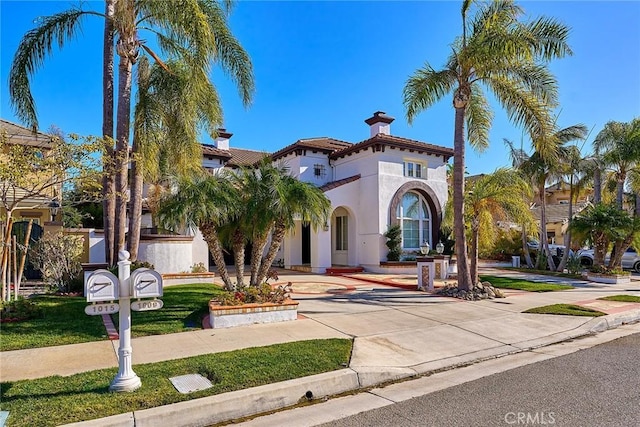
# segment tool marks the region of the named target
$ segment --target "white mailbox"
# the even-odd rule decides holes
[[[119,281],[117,277],[106,269],[99,269],[89,276],[85,284],[85,293],[87,302],[94,302],[113,301],[119,299]]]
[[[160,274],[153,270],[145,268],[139,268],[131,273],[130,279],[132,294],[132,298],[153,298],[162,297],[163,293],[162,278]]]

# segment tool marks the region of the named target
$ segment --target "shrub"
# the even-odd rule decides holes
[[[204,263],[200,262],[191,266],[191,273],[204,273],[208,272],[207,268],[205,267]]]
[[[286,285],[281,285],[274,288],[266,282],[258,286],[246,286],[235,291],[226,291],[215,298],[222,306],[231,306],[247,304],[251,304],[274,303],[279,304],[290,298],[291,286],[290,282]]]
[[[389,227],[387,231],[384,235],[387,239],[386,244],[389,250],[387,256],[387,261],[399,261],[402,252],[401,249],[401,229],[399,225],[394,225]]]
[[[602,265],[594,265],[589,268],[589,269],[592,273],[608,275],[629,275],[630,273],[623,270],[619,268],[614,268],[610,269]]]
[[[16,300],[1,303],[0,318],[2,322],[18,321],[31,319],[39,317],[42,315],[42,310],[32,301],[20,297]]]
[[[71,282],[80,274],[81,270],[80,257],[83,251],[83,239],[81,236],[65,235],[61,232],[54,233],[45,233],[39,241],[35,245],[31,254],[31,259],[34,266],[42,272],[43,279],[48,285],[58,289],[61,292],[71,292]]]

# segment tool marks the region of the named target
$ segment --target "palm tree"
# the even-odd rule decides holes
[[[107,248],[107,254],[124,247],[128,175],[129,128],[131,105],[132,70],[139,58],[141,48],[160,64],[164,65],[161,59],[140,36],[140,31],[148,31],[156,36],[160,49],[170,58],[182,58],[192,70],[193,75],[201,82],[209,73],[214,61],[227,71],[238,87],[245,105],[249,104],[254,88],[250,59],[228,28],[228,16],[232,1],[196,0],[170,1],[140,0],[108,0],[105,15],[96,11],[83,10],[79,7],[44,18],[39,25],[24,36],[14,58],[10,72],[10,99],[18,117],[29,126],[37,128],[37,118],[34,100],[31,93],[29,79],[51,51],[54,43],[60,46],[80,32],[82,21],[86,16],[99,16],[107,20],[103,42],[105,63],[103,82],[105,88],[103,114],[103,131],[108,145],[105,150],[106,163],[113,164],[113,171],[106,167],[106,175],[114,174],[115,207],[112,213],[109,203],[110,187],[104,190],[106,198],[105,233],[108,240],[112,224],[115,229],[112,247]],[[109,78],[114,76],[106,63],[113,54],[113,35],[117,35],[115,51],[119,57],[118,72],[118,106],[116,114],[116,144],[112,160],[110,156],[109,121],[106,117],[109,111]],[[110,186],[110,181],[105,178],[104,187]]]
[[[505,144],[509,147],[514,166],[521,170],[523,174],[531,180],[537,195],[537,201],[540,207],[539,239],[540,243],[539,252],[545,255],[550,270],[555,272],[556,266],[548,246],[546,222],[546,187],[550,180],[562,179],[563,166],[569,159],[572,149],[566,146],[568,142],[585,138],[587,134],[586,126],[580,124],[561,129],[553,129],[550,133],[542,135],[532,135],[532,146],[537,147],[545,147],[545,151],[536,150],[529,156],[522,150],[515,149],[513,143],[505,139]],[[543,258],[539,256],[536,261],[536,267],[540,268],[540,260]],[[548,153],[556,153],[552,155]]]
[[[200,81],[192,76],[191,70],[184,62],[174,61],[167,61],[164,67],[157,64],[151,65],[147,57],[143,55],[138,64],[138,90],[134,116],[133,156],[131,160],[132,177],[131,186],[131,205],[129,219],[128,245],[131,260],[137,259],[142,209],[143,182],[153,183],[157,191],[164,176],[179,176],[197,171],[201,166],[202,148],[197,138],[197,128],[203,128],[212,133],[221,124],[222,116],[220,103],[215,89],[209,80]]]
[[[596,152],[601,152],[603,161],[607,166],[612,167],[615,177],[617,186],[616,201],[618,208],[622,209],[623,205],[624,189],[628,173],[640,163],[640,118],[637,118],[628,123],[611,121],[606,124],[603,130],[599,132],[594,141],[593,145]]]
[[[478,246],[480,227],[482,223],[491,225],[501,220],[520,220],[531,216],[528,204],[523,196],[527,196],[532,191],[529,185],[516,170],[501,168],[491,174],[485,175],[470,183],[465,202],[468,208],[467,216],[471,232],[471,275],[473,283],[478,283]]]
[[[465,124],[467,128],[467,139],[473,147],[481,149],[488,145],[489,131],[493,116],[483,90],[488,89],[506,110],[511,120],[517,125],[523,125],[531,135],[548,135],[553,124],[548,110],[557,104],[557,83],[545,64],[551,59],[568,55],[572,53],[567,43],[568,28],[555,20],[543,17],[527,22],[519,21],[524,11],[511,0],[496,0],[490,3],[480,5],[472,19],[466,18],[473,1],[464,0],[461,8],[462,34],[452,45],[452,52],[444,68],[438,72],[428,63],[409,78],[403,90],[407,118],[410,124],[420,112],[428,108],[449,93],[453,93],[453,106],[455,110],[453,200],[455,216],[454,225],[458,266],[458,286],[462,289],[469,289],[472,285],[468,263],[464,224],[464,194]],[[547,150],[542,144],[539,149],[547,155]]]
[[[171,186],[172,191],[163,197],[157,214],[159,223],[164,227],[170,229],[182,229],[187,228],[193,231],[197,228],[200,230],[212,256],[218,272],[228,290],[234,290],[235,286],[228,273],[223,254],[223,244],[220,238],[220,228],[234,217],[237,211],[236,203],[239,198],[236,187],[230,186],[226,173],[210,174],[204,172],[190,177],[184,177]]]

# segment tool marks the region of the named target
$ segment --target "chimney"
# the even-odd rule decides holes
[[[217,149],[229,151],[229,146],[230,146],[229,142],[230,138],[234,135],[232,133],[228,133],[225,128],[219,128],[217,131],[217,136],[215,140],[215,145]]]
[[[390,135],[390,125],[394,120],[394,118],[386,115],[384,111],[378,111],[373,114],[373,116],[364,121],[370,126],[370,137],[374,137],[376,135],[381,133],[383,134]]]

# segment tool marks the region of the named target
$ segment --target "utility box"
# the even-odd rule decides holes
[[[162,297],[163,291],[162,278],[160,274],[153,270],[145,268],[139,268],[132,272],[130,278],[132,298],[155,298]]]
[[[93,272],[88,278],[85,284],[85,294],[87,302],[96,302],[113,301],[119,299],[119,281],[117,277],[106,269],[100,269]]]

